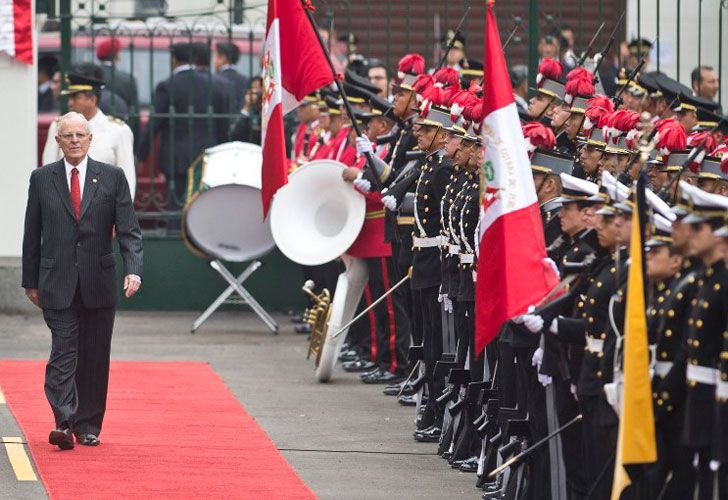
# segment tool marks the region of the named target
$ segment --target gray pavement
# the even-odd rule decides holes
[[[426,499],[481,498],[474,486],[474,477],[450,469],[444,461],[434,454],[436,445],[415,443],[412,437],[414,410],[397,405],[396,399],[382,395],[380,386],[367,386],[359,382],[357,376],[337,370],[331,383],[322,385],[315,381],[312,362],[305,359],[307,344],[304,337],[295,334],[288,320],[280,315],[276,317],[282,326],[280,335],[274,337],[255,316],[246,312],[220,312],[215,315],[192,336],[188,331],[197,314],[185,312],[124,312],[117,313],[112,355],[116,360],[206,360],[223,379],[245,408],[268,433],[286,458],[309,487],[322,499],[359,499],[400,498]],[[25,316],[0,316],[0,358],[45,359],[50,345],[50,335],[39,313]],[[40,481],[20,483],[15,479],[3,449],[0,458],[0,498],[45,498]],[[0,435],[20,436],[17,426],[8,411],[0,405]]]

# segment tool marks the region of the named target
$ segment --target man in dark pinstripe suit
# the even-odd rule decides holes
[[[122,168],[95,161],[87,155],[92,138],[88,123],[82,114],[72,112],[59,118],[56,137],[65,158],[35,170],[31,175],[25,223],[22,284],[30,301],[42,309],[44,318],[52,334],[52,345],[45,378],[45,393],[55,416],[56,428],[50,433],[49,442],[63,449],[73,449],[73,434],[80,445],[97,446],[106,405],[111,341],[117,296],[115,261],[112,245],[114,227],[125,269],[124,290],[128,299],[140,288],[143,256],[140,229],[134,212],[128,184]]]

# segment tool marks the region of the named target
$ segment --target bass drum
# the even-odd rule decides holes
[[[260,188],[251,186],[231,184],[217,186],[196,194],[184,210],[182,224],[182,239],[193,254],[206,258],[215,258],[231,262],[241,262],[253,260],[269,253],[275,246],[269,222],[263,219]]]

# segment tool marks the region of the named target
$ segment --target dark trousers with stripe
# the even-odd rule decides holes
[[[52,345],[45,376],[45,393],[53,412],[57,428],[69,426],[78,434],[90,433],[98,436],[101,430],[106,407],[109,371],[111,342],[115,313],[115,307],[108,308],[90,309],[84,306],[78,288],[70,308],[61,310],[43,309],[43,315],[52,335]]]
[[[372,310],[376,328],[376,358],[381,369],[394,374],[404,374],[407,369],[407,352],[411,338],[411,328],[403,296],[394,292],[389,295]],[[396,283],[397,270],[392,257],[377,257],[367,259],[369,274],[368,288],[371,295],[370,303],[377,300]]]
[[[416,315],[419,311],[422,324],[423,354],[425,369],[425,379],[428,389],[428,409],[437,413],[435,399],[439,397],[444,387],[444,380],[435,378],[434,372],[436,362],[441,358],[443,349],[442,335],[441,308],[438,298],[439,286],[413,290],[413,303]]]

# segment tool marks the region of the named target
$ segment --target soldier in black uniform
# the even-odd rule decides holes
[[[723,335],[723,343],[720,358],[715,397],[717,409],[716,414],[717,421],[716,444],[713,457],[716,462],[721,464],[720,468],[718,472],[719,476],[718,483],[720,490],[724,496],[728,489],[728,447],[728,320]],[[713,233],[717,236],[722,239],[721,244],[724,262],[728,262],[728,225],[725,225]]]
[[[561,173],[571,173],[573,166],[573,159],[554,151],[548,151],[537,149],[531,157],[531,167],[543,222],[546,247],[550,247],[561,235],[561,231],[558,216],[561,206],[559,199],[561,192]]]
[[[583,144],[579,153],[580,159],[580,165],[585,179],[594,182],[599,182],[599,168],[600,164],[603,160],[604,152],[606,145],[602,129],[594,127],[590,132],[588,137],[577,140]]]
[[[434,379],[434,366],[442,353],[442,341],[440,305],[438,301],[439,288],[441,283],[440,244],[440,201],[445,194],[445,190],[452,171],[451,161],[443,155],[444,127],[452,126],[449,111],[432,107],[426,117],[416,121],[417,128],[416,135],[419,149],[426,153],[425,159],[419,162],[420,175],[417,179],[413,201],[415,224],[413,235],[412,285],[414,315],[420,315],[422,324],[423,356],[426,373],[426,381],[429,397],[425,412],[419,423],[415,438],[420,441],[438,441],[441,433],[442,417],[435,403],[435,399],[444,387],[443,381]],[[388,209],[396,208],[386,194],[382,201]]]
[[[682,222],[690,225],[689,247],[691,254],[701,259],[705,267],[697,276],[698,291],[691,304],[687,322],[688,328],[686,338],[686,374],[687,384],[685,404],[685,418],[682,435],[682,443],[698,456],[697,478],[699,499],[710,499],[713,494],[713,473],[710,467],[712,451],[718,431],[716,396],[719,364],[728,309],[728,275],[718,238],[712,233],[723,225],[728,204],[728,198],[703,192],[681,180],[679,189],[686,191],[691,203],[690,212]]]
[[[648,334],[654,355],[652,384],[658,454],[658,461],[649,468],[646,477],[646,492],[650,498],[656,498],[665,487],[665,498],[691,498],[695,483],[695,473],[692,463],[692,454],[680,443],[680,431],[684,418],[685,376],[684,356],[679,357],[681,362],[676,365],[677,352],[686,348],[685,335],[687,331],[687,312],[697,290],[696,271],[686,253],[687,240],[684,236],[688,227],[682,228],[680,221],[674,222],[676,238],[673,238],[673,225],[659,215],[654,215],[651,237],[645,244],[647,277],[653,282],[653,298],[647,312]],[[668,475],[672,475],[670,481],[665,485]]]

